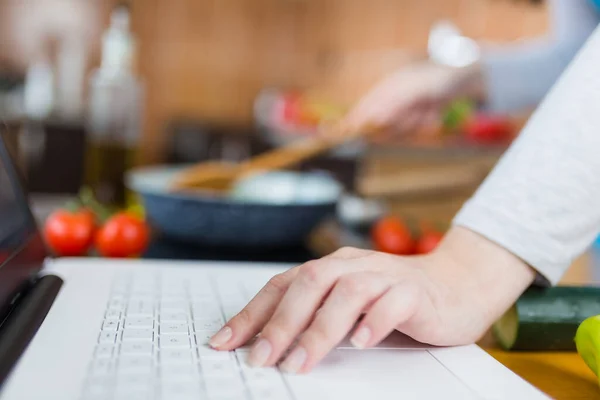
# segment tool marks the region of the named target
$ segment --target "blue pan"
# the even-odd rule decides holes
[[[316,173],[274,172],[247,179],[238,185],[225,198],[206,192],[184,193],[173,193],[168,189],[173,177],[180,167],[151,167],[132,171],[127,178],[127,186],[141,197],[148,220],[159,232],[169,238],[184,242],[206,246],[239,247],[261,247],[268,248],[301,245],[313,229],[326,218],[336,213],[337,202],[343,192],[342,185],[328,175]]]

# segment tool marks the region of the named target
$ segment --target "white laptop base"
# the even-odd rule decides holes
[[[375,349],[357,350],[343,342],[311,374],[299,376],[282,374],[276,369],[249,369],[244,362],[248,349],[244,348],[231,353],[215,352],[205,345],[207,339],[220,327],[224,320],[239,311],[270,277],[288,267],[284,265],[138,261],[109,261],[97,259],[63,259],[49,263],[43,271],[61,276],[65,283],[43,324],[0,392],[0,399],[90,400],[121,399],[177,400],[182,399],[248,400],[413,399],[522,399],[533,400],[548,398],[500,364],[476,345],[454,348],[431,348],[415,342],[399,334],[393,335]]]

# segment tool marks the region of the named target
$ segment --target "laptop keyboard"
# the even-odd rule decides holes
[[[163,277],[156,275],[135,277],[123,275],[115,281],[99,331],[98,340],[93,358],[89,366],[81,400],[188,400],[236,400],[240,399],[283,400],[292,399],[284,377],[276,368],[251,369],[244,361],[249,351],[247,347],[231,352],[219,352],[207,347],[207,341],[223,325],[224,321],[237,313],[249,300],[246,290],[242,287],[223,285],[205,280],[192,281]]]

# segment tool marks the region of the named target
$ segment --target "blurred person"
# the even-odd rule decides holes
[[[427,344],[446,346],[468,344],[477,341],[530,285],[556,285],[574,259],[588,247],[600,232],[600,53],[600,28],[597,28],[535,112],[519,136],[478,190],[454,218],[452,226],[443,241],[432,253],[423,256],[405,257],[352,248],[342,249],[328,256],[291,269],[272,278],[241,312],[228,322],[211,340],[210,345],[222,351],[239,347],[258,334],[249,357],[252,366],[272,366],[282,360],[281,369],[293,373],[307,373],[350,332],[352,344],[358,348],[372,347],[395,330]]]
[[[549,9],[551,17],[551,29],[546,37],[527,40],[521,43],[484,51],[479,62],[460,68],[441,65],[430,62],[416,63],[400,70],[385,78],[367,93],[350,112],[345,122],[352,128],[357,129],[369,125],[390,129],[395,132],[409,132],[436,121],[439,117],[443,108],[455,98],[469,98],[481,104],[491,113],[508,113],[518,111],[536,106],[554,83],[600,21],[600,1],[582,0],[549,0]]]

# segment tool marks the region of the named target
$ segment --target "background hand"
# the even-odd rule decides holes
[[[464,68],[454,68],[426,62],[407,67],[385,78],[368,92],[347,115],[343,124],[350,131],[360,130],[367,126],[374,126],[402,133],[412,132],[429,125],[439,123],[443,109],[454,99],[462,96],[476,99],[480,99],[484,96],[480,66],[476,65]]]

